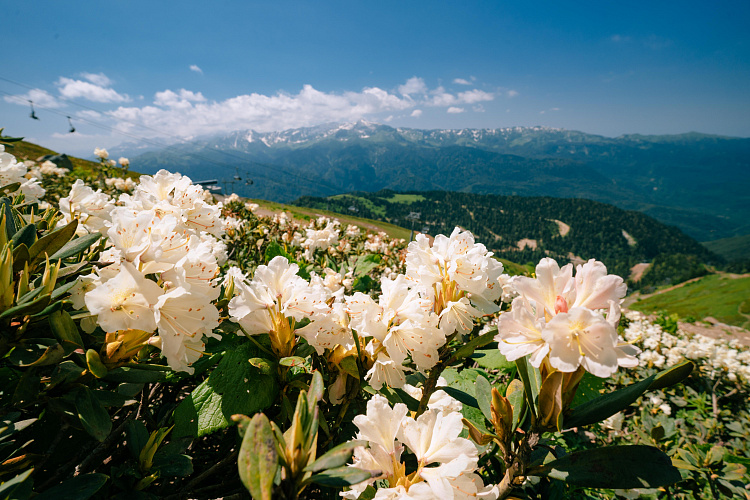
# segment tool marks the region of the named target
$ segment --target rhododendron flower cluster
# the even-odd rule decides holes
[[[96,316],[96,323],[107,333],[140,331],[148,334],[158,332],[156,337],[145,336],[147,342],[159,347],[172,369],[192,372],[191,364],[200,357],[204,349],[203,336],[217,336],[213,331],[219,324],[219,312],[211,302],[218,298],[220,291],[214,281],[219,273],[219,265],[225,258],[225,247],[216,237],[222,234],[221,207],[207,204],[203,199],[203,188],[193,184],[189,178],[162,170],[153,176],[142,176],[132,195],[122,194],[116,202],[104,193],[92,189],[79,180],[74,184],[69,196],[60,200],[63,223],[78,218],[83,232],[99,232],[108,238],[108,246],[99,257],[100,261],[111,263],[105,267],[96,268],[94,273],[80,278],[72,292],[75,307],[82,307],[80,296],[91,314]]]
[[[340,493],[345,498],[356,500],[369,485],[379,481],[387,481],[387,487],[382,486],[377,489],[374,499],[436,499],[455,500],[476,498],[497,499],[497,488],[491,485],[485,486],[480,476],[476,474],[478,455],[476,446],[467,439],[458,436],[463,429],[461,412],[452,410],[430,409],[415,419],[409,416],[407,406],[400,403],[391,408],[386,398],[377,395],[368,401],[366,414],[355,416],[354,423],[359,430],[356,439],[368,441],[368,446],[355,448],[353,467],[368,471],[373,475],[371,479],[353,486],[351,490]],[[403,455],[407,452],[413,454],[417,462],[417,470],[406,475]]]
[[[637,350],[631,345],[620,342],[616,328],[621,315],[620,304],[628,289],[620,276],[607,274],[605,265],[593,259],[577,267],[574,277],[572,263],[560,268],[553,259],[545,258],[536,266],[536,278],[518,277],[515,281],[515,288],[519,295],[513,302],[511,312],[500,315],[497,338],[499,350],[511,361],[529,354],[532,366],[539,367],[545,362],[553,369],[568,373],[576,371],[580,367],[597,376],[605,378],[611,376],[619,366],[629,367],[637,366]]]
[[[456,228],[450,237],[436,237],[434,246],[422,235],[408,247],[406,273],[381,277],[381,293],[377,300],[362,292],[345,295],[345,279],[333,270],[327,271],[325,277],[313,275],[310,283],[296,275],[297,267],[282,257],[275,257],[268,265],[259,267],[253,280],[249,282],[242,278],[237,283],[237,296],[230,303],[230,314],[250,335],[270,333],[274,350],[280,355],[289,356],[295,347],[294,326],[303,318],[308,318],[310,323],[296,332],[320,353],[341,346],[347,350],[356,346],[353,331],[357,334],[361,350],[368,359],[366,380],[377,390],[383,386],[402,387],[405,383],[406,372],[413,369],[425,373],[439,361],[439,348],[456,335],[464,335],[471,331],[476,318],[499,311],[495,302],[503,292],[500,281],[502,266],[483,245],[474,243],[473,236]],[[327,222],[323,232],[334,226]]]

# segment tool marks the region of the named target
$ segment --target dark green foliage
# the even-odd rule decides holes
[[[417,228],[427,225],[430,234],[449,234],[456,225],[469,230],[497,256],[515,262],[535,262],[548,255],[563,263],[570,260],[571,254],[585,260],[593,258],[603,261],[611,272],[628,278],[632,266],[638,263],[677,254],[681,257],[668,260],[670,264],[657,274],[662,279],[672,278],[675,283],[685,274],[685,268],[673,264],[687,257],[705,272],[702,262],[721,262],[720,258],[675,227],[667,226],[639,212],[623,210],[613,206],[589,200],[536,197],[486,195],[441,191],[421,192],[409,190],[408,194],[419,194],[421,198],[407,203],[389,202],[396,192],[386,190],[375,193],[358,192],[353,194],[326,198],[303,197],[296,201],[297,205],[318,208],[329,206],[331,210],[346,213],[352,205],[357,208],[359,215],[403,225],[410,223],[406,218],[412,211],[421,213]],[[517,243],[523,239],[535,240],[538,248],[518,250]],[[555,220],[561,221],[571,228],[563,237]],[[623,230],[631,237],[630,242],[623,234]],[[692,269],[686,275],[694,277]],[[385,216],[379,216],[381,209]]]

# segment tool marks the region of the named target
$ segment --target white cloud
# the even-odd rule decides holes
[[[558,107],[554,107],[549,110],[551,111],[560,111],[560,108]]]
[[[209,100],[200,93],[184,89],[157,91],[151,104],[122,106],[107,113],[117,124],[118,128],[127,133],[140,134],[139,125],[165,131],[164,135],[197,136],[249,129],[264,132],[311,126],[329,122],[350,122],[370,118],[384,120],[391,116],[405,116],[404,110],[413,118],[421,117],[424,106],[445,108],[450,114],[465,112],[464,104],[474,105],[495,99],[494,94],[474,89],[459,93],[451,93],[441,86],[430,90],[422,78],[412,77],[394,90],[389,91],[376,87],[366,87],[359,91],[331,92],[320,91],[308,84],[295,94],[282,91],[269,95],[255,93],[245,94],[219,101]]]
[[[461,78],[457,78],[453,80],[453,83],[463,85],[470,85],[473,84],[469,81],[465,79]]]
[[[63,107],[63,104],[59,102],[56,98],[47,92],[41,89],[31,89],[30,91],[24,94],[8,96],[4,96],[4,100],[7,102],[24,106],[28,106],[30,100],[39,107],[44,108],[58,108]]]
[[[405,96],[421,95],[427,92],[427,87],[423,79],[415,76],[408,79],[405,84],[398,87],[398,92]]]
[[[624,36],[619,34],[613,34],[610,38],[611,41],[616,43],[623,42],[628,42],[632,39],[628,36]]]
[[[60,77],[56,84],[59,88],[60,95],[65,98],[70,99],[83,98],[95,102],[105,103],[112,102],[126,102],[130,100],[129,96],[117,93],[114,89],[104,86],[95,84],[90,81],[76,80],[64,77]],[[95,80],[103,81],[100,77],[107,78],[103,75],[88,75],[94,77]]]
[[[480,104],[472,107],[473,111],[482,113],[486,111],[484,107]]]
[[[511,98],[518,96],[519,94],[516,90],[512,90],[512,89],[507,91],[507,95],[510,99]]]
[[[83,72],[80,76],[87,80],[95,85],[102,87],[110,87],[113,83],[105,74],[101,73],[96,74],[92,73],[87,73]]]
[[[476,89],[464,92],[460,92],[458,95],[458,101],[462,103],[471,104],[487,101],[492,101],[494,98],[494,94],[486,92]]]
[[[176,92],[168,90],[156,94],[154,104],[142,107],[120,107],[108,114],[116,120],[124,120],[119,125],[124,131],[138,133],[138,128],[127,122],[133,122],[161,130],[175,135],[188,136],[248,129],[260,131],[269,131],[310,126],[331,121],[356,121],[367,115],[384,112],[405,110],[414,107],[414,100],[403,98],[376,87],[366,88],[359,92],[329,93],[318,91],[310,85],[304,85],[299,94],[278,93],[274,95],[251,94],[238,96],[221,101],[208,101],[199,93],[195,93],[182,89]]]
[[[193,102],[205,102],[206,100],[204,96],[199,92],[195,93],[185,89],[180,89],[177,93],[170,90],[166,90],[162,92],[156,92],[155,97],[154,104],[158,106],[174,108],[177,107],[190,107]]]
[[[203,74],[203,73],[202,69],[198,66],[194,64],[193,64],[189,66],[190,71],[192,71],[198,73]]]

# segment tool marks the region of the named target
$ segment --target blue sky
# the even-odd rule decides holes
[[[0,67],[0,127],[55,149],[76,153],[141,137],[164,141],[247,128],[263,131],[361,119],[413,128],[499,127],[544,125],[604,135],[680,133],[694,131],[750,138],[750,2],[509,2],[378,1],[170,2],[120,1],[36,2],[1,3],[3,63]],[[39,121],[29,119],[28,98],[36,102]],[[67,134],[67,115],[71,116],[78,133]]]

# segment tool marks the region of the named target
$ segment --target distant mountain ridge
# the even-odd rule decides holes
[[[735,138],[694,133],[661,136],[627,135],[611,138],[562,129],[540,127],[428,130],[398,128],[363,121],[347,124],[334,124],[264,133],[246,130],[177,144],[161,151],[149,151],[132,158],[134,167],[150,174],[161,168],[179,171],[194,178],[213,178],[231,180],[236,176],[242,179],[231,187],[240,195],[287,202],[304,195],[319,196],[362,190],[427,190],[444,189],[476,193],[533,196],[580,197],[611,203],[622,208],[642,211],[703,241],[750,233],[750,139]]]

